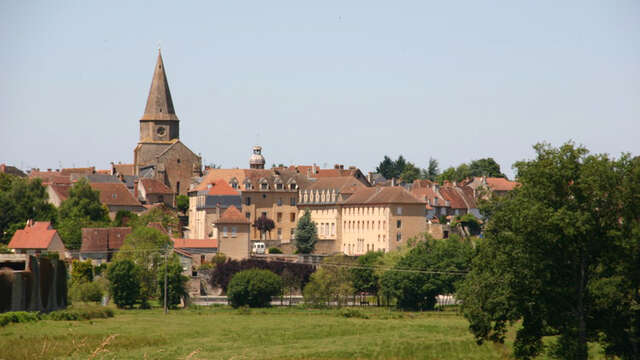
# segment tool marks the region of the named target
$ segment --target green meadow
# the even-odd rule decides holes
[[[143,310],[117,310],[114,318],[74,321],[41,320],[37,322],[10,324],[0,328],[0,359],[53,359],[57,358],[86,359],[511,359],[510,344],[486,344],[478,346],[467,329],[468,322],[454,311],[430,312],[404,312],[374,307],[364,308],[313,310],[300,308],[236,309],[225,307],[201,307],[171,311],[166,316],[161,309]],[[594,358],[600,357],[594,349]]]

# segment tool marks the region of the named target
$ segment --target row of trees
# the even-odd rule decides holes
[[[387,179],[394,178],[406,183],[411,183],[417,179],[426,179],[442,183],[444,181],[460,181],[472,177],[484,176],[491,177],[506,177],[501,171],[499,165],[491,157],[471,161],[470,163],[463,163],[456,167],[450,167],[440,172],[438,160],[431,158],[429,159],[427,168],[423,169],[419,168],[414,163],[407,161],[401,154],[395,161],[385,155],[383,159],[376,168],[377,172]]]

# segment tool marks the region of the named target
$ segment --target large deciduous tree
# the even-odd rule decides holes
[[[480,343],[486,340],[503,342],[509,323],[523,321],[514,341],[514,354],[519,358],[533,358],[543,351],[543,337],[553,335],[558,337],[550,352],[555,357],[569,359],[588,359],[587,341],[600,341],[606,352],[628,359],[640,359],[640,226],[640,159],[624,155],[616,160],[604,155],[590,155],[585,148],[567,143],[557,149],[543,143],[535,146],[537,159],[516,163],[518,180],[522,185],[504,198],[492,200],[487,209],[489,220],[486,230],[486,242],[479,246],[479,255],[474,259],[471,271],[458,294],[462,302],[463,315],[470,321],[470,329]]]
[[[315,223],[311,219],[311,215],[308,208],[303,215],[299,220],[295,232],[295,243],[298,253],[304,254],[308,254],[312,253],[318,240],[317,235],[317,228]]]
[[[109,222],[108,211],[106,207],[100,202],[99,196],[99,192],[92,189],[86,179],[81,179],[70,189],[69,196],[60,206],[58,213],[58,233],[68,249],[79,249],[81,245],[81,228],[88,227],[108,226]]]
[[[254,226],[260,231],[261,235],[268,233],[270,239],[270,231],[274,229],[275,228],[275,224],[273,220],[268,218],[267,216],[263,214],[258,218],[254,221]]]

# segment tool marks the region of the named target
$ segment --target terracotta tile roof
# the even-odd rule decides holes
[[[107,169],[99,169],[101,170],[96,170],[95,172],[96,174],[105,175],[111,175],[111,170]]]
[[[351,194],[361,188],[366,187],[363,183],[354,177],[352,176],[339,176],[337,177],[325,177],[319,178],[314,181],[310,182],[303,188],[300,190],[332,190],[334,189],[338,192],[346,194]]]
[[[122,246],[127,235],[129,235],[132,231],[132,227],[114,227],[110,228],[82,228],[82,243],[80,253],[99,252],[105,252],[118,249]]]
[[[514,181],[510,181],[504,178],[491,178],[489,177],[485,179],[489,188],[495,191],[510,191],[514,189],[515,187],[519,185],[520,184]]]
[[[207,185],[208,188],[207,195],[234,195],[239,196],[241,193],[237,190],[232,188],[228,183],[228,182],[222,179],[217,179]]]
[[[171,239],[174,243],[174,248],[183,249],[203,248],[218,249],[218,239]]]
[[[32,224],[28,222],[24,229],[17,230],[8,245],[9,248],[16,249],[47,249],[54,237],[57,231],[53,229],[50,222],[36,222]]]
[[[48,187],[52,189],[58,196],[62,202],[63,201],[66,200],[69,196],[69,192],[71,188],[71,185],[70,185],[49,184]]]
[[[146,193],[149,194],[174,194],[166,185],[159,181],[154,179],[149,179],[145,178],[140,180],[139,185],[143,186]]]
[[[245,179],[245,170],[241,169],[210,169],[207,173],[203,178],[201,183],[194,189],[200,191],[208,189],[208,185],[220,179],[221,179],[228,183],[235,178],[238,182],[241,187]]]
[[[134,164],[112,164],[112,169],[115,175],[115,173],[117,173],[123,175],[133,176],[134,174]]]
[[[95,167],[89,167],[85,168],[65,168],[61,169],[60,174],[64,175],[79,174],[93,174],[97,171],[95,171]]]
[[[31,171],[28,177],[31,179],[37,178],[41,179],[43,185],[52,184],[70,184],[72,183],[70,175],[63,175],[57,171]]]
[[[428,209],[432,209],[435,207],[445,207],[446,203],[444,198],[434,189],[434,183],[428,180],[415,180],[411,188],[411,193],[418,198],[423,200],[427,202],[426,207]]]
[[[249,224],[249,221],[235,206],[231,205],[222,213],[220,217],[216,222],[222,224]]]
[[[91,183],[90,186],[95,190],[100,191],[100,201],[107,206],[117,205],[126,206],[141,206],[141,205],[128,190],[124,184],[120,183]]]
[[[194,188],[198,191],[208,190],[208,185],[213,183],[221,179],[229,185],[234,178],[238,184],[239,191],[260,191],[260,180],[265,179],[269,186],[269,191],[277,191],[275,185],[279,180],[283,185],[283,189],[278,191],[288,191],[287,184],[291,181],[295,181],[298,187],[302,187],[308,180],[305,176],[289,169],[277,168],[272,169],[210,169],[203,178],[199,185]],[[245,185],[246,181],[250,182],[252,186],[252,190],[246,190]]]
[[[477,207],[473,195],[473,190],[469,187],[464,187],[444,186],[440,188],[440,194],[445,198],[443,199],[448,200],[452,209],[468,209]]]
[[[425,202],[417,198],[402,187],[365,187],[356,191],[353,195],[343,202],[343,204],[425,204]]]

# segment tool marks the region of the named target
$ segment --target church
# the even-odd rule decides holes
[[[186,195],[193,177],[202,176],[202,169],[201,158],[179,140],[179,127],[180,123],[174,108],[161,53],[159,52],[144,113],[140,120],[140,128],[139,141],[134,150],[134,175],[141,179],[148,178],[160,181],[168,187],[177,195],[181,194]]]

